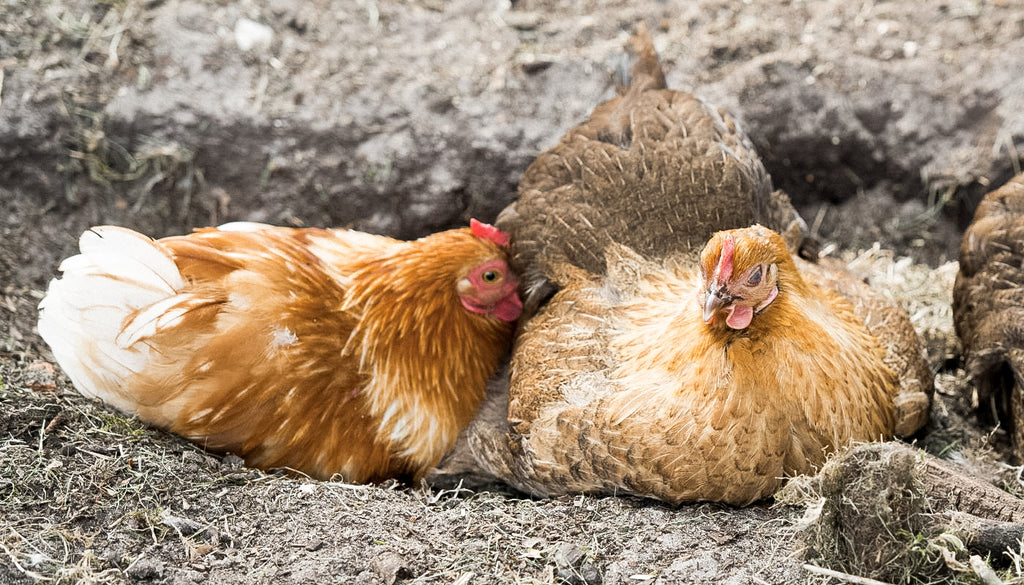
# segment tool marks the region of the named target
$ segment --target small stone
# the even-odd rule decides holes
[[[522,12],[518,11],[509,11],[501,15],[502,20],[509,26],[520,31],[529,31],[538,28],[543,21],[542,15],[538,12],[526,11]]]
[[[584,558],[585,554],[579,547],[574,544],[568,543],[562,543],[556,550],[554,556],[554,561],[557,568],[574,568]]]
[[[244,468],[244,459],[233,454],[227,454],[222,458],[220,467],[222,471],[236,471]]]
[[[273,29],[268,26],[246,18],[241,18],[235,23],[234,36],[236,43],[240,50],[246,52],[254,49],[262,51],[268,49],[272,43],[274,34]]]
[[[128,567],[126,572],[129,577],[136,580],[150,580],[162,578],[165,572],[164,562],[155,559],[145,558],[141,558]]]
[[[592,563],[584,563],[581,567],[579,572],[586,585],[600,585],[603,581],[601,572],[598,566]]]
[[[371,569],[376,575],[380,583],[387,585],[392,585],[396,581],[400,574],[408,573],[408,568],[404,558],[395,552],[388,551],[382,553],[375,557],[371,563]]]
[[[315,539],[307,543],[304,547],[304,549],[310,552],[314,552],[321,549],[323,546],[323,541],[319,539]]]
[[[32,390],[38,392],[52,392],[56,389],[55,380],[55,371],[54,367],[51,363],[43,361],[35,361],[26,368],[26,385]]]

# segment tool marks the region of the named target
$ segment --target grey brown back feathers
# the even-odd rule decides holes
[[[631,50],[637,60],[632,69],[633,84],[618,96],[596,107],[588,120],[570,130],[555,147],[541,154],[521,177],[518,200],[499,217],[498,226],[512,234],[515,268],[525,277],[527,313],[538,304],[547,280],[557,280],[550,267],[565,262],[598,275],[605,272],[605,250],[611,242],[622,244],[649,258],[695,254],[714,231],[760,223],[784,233],[792,226],[777,224],[785,219],[804,225],[783,194],[773,197],[771,181],[750,140],[733,117],[690,93],[666,89],[662,71],[649,36],[643,29],[632,39]]]
[[[1017,456],[1024,454],[1024,173],[1010,180],[1007,184],[985,196],[976,211],[973,222],[965,232],[959,253],[960,269],[954,287],[953,310],[955,327],[964,347],[965,365],[977,388],[983,420],[990,423],[998,422],[1010,430]]]

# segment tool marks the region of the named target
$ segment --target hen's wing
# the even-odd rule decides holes
[[[896,435],[904,438],[912,436],[928,423],[932,395],[934,391],[933,378],[925,349],[908,315],[899,305],[851,274],[839,260],[825,258],[813,263],[799,259],[795,260],[805,281],[840,294],[853,304],[855,314],[885,350],[885,364],[897,375],[899,387],[896,399]]]
[[[1018,458],[1024,451],[1024,174],[1020,174],[1000,188],[986,195],[977,209],[973,222],[965,233],[959,252],[960,269],[954,287],[953,311],[956,330],[963,344],[967,371],[973,377],[979,395],[982,415],[990,422],[1001,422],[1011,430]]]
[[[504,211],[497,224],[512,234],[514,267],[523,274],[529,315],[542,298],[554,264],[568,263],[599,275],[605,271],[604,251],[611,242],[624,245],[649,258],[695,254],[715,231],[760,223],[784,233],[803,234],[789,228],[804,224],[782,193],[773,199],[771,181],[748,138],[734,117],[689,93],[666,89],[662,70],[649,35],[641,29],[631,41],[637,60],[632,73],[633,83],[623,94],[597,106],[587,121],[570,130],[555,147],[539,155],[520,179],[518,201]]]

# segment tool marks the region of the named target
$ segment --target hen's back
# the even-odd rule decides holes
[[[991,422],[1000,422],[1011,430],[1018,458],[1024,451],[1024,173],[1015,177],[1002,187],[986,195],[977,209],[973,222],[965,232],[959,252],[960,271],[955,282],[953,304],[954,324],[963,344],[967,371],[972,376],[978,390],[983,416]]]
[[[555,266],[564,262],[598,275],[605,272],[605,251],[611,243],[625,245],[648,258],[695,254],[716,230],[761,223],[783,232],[802,221],[781,192],[773,196],[771,180],[745,132],[731,115],[688,92],[666,89],[663,72],[649,35],[641,29],[630,42],[635,57],[631,83],[620,95],[596,107],[588,120],[568,131],[555,147],[541,154],[524,173],[519,185],[519,200],[504,211],[497,223],[512,234],[515,267],[523,274],[528,293],[548,280],[558,280]]]

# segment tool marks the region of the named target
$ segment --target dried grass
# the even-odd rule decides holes
[[[873,247],[856,253],[847,251],[839,255],[850,271],[906,310],[916,330],[923,340],[933,367],[939,367],[949,360],[955,359],[960,353],[959,341],[955,333],[952,314],[952,289],[959,267],[958,262],[947,262],[935,268],[915,262],[911,257],[898,256],[891,250],[883,249],[877,242]]]
[[[1007,551],[997,561],[1004,569],[998,575],[988,560],[971,554],[961,537],[970,535],[972,530],[963,528],[955,521],[944,521],[940,510],[933,509],[923,482],[926,466],[920,452],[876,443],[854,447],[831,458],[817,476],[795,478],[777,494],[776,502],[807,508],[804,516],[795,526],[795,534],[805,547],[801,554],[812,564],[808,569],[818,574],[831,575],[843,582],[857,583],[878,582],[899,585],[943,583],[963,584],[1024,583],[1020,551]],[[1011,559],[1011,566],[1006,567],[1006,558]]]
[[[811,503],[801,525],[800,535],[809,548],[807,556],[834,570],[896,584],[941,582],[958,577],[944,565],[937,540],[941,535],[928,534],[922,515],[927,511],[928,502],[923,493],[913,460],[895,460],[888,454],[881,456],[871,450],[833,458],[814,479],[792,484],[779,496],[781,500],[791,502],[803,501]]]

